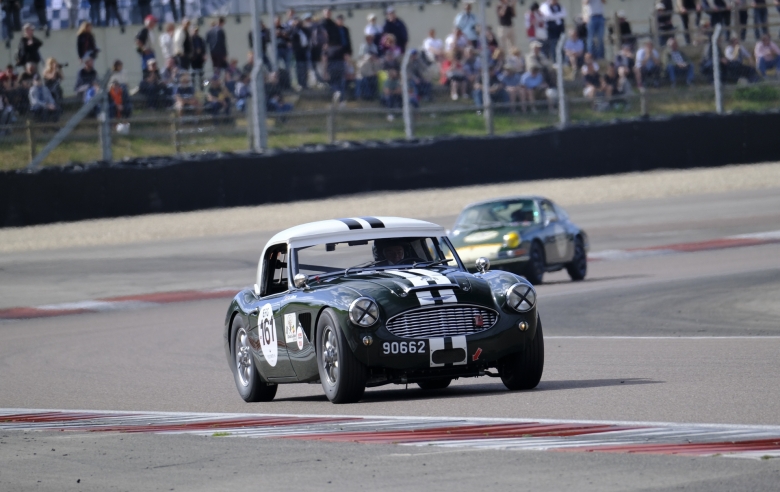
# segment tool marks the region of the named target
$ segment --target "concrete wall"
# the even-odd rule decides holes
[[[135,50],[134,36],[141,26],[128,26],[126,33],[121,35],[118,27],[93,29],[101,52],[96,63],[97,70],[102,74],[117,59],[123,60],[132,84],[140,81],[140,60]],[[437,5],[426,5],[422,11],[415,5],[399,5],[396,9],[398,14],[406,23],[410,33],[410,46],[419,46],[431,27],[436,29],[439,37],[444,38],[451,31],[453,20],[462,5],[455,9],[450,2]],[[44,43],[41,52],[44,57],[53,57],[62,63],[70,64],[65,70],[66,79],[64,85],[67,94],[72,93],[79,64],[76,52],[76,39],[75,30],[52,31],[48,39],[40,31],[36,34]],[[248,49],[248,32],[251,24],[246,17],[238,24],[234,15],[227,18],[228,45],[230,56],[237,59],[243,65]],[[647,29],[647,19],[654,3],[650,0],[607,0],[606,9],[609,15],[618,10],[625,10],[629,18],[638,20],[636,30],[641,32]],[[354,10],[346,23],[351,30],[353,43],[356,50],[361,42],[367,14],[374,11],[382,23],[382,8]],[[532,0],[525,0],[525,6],[518,1],[517,39],[523,49],[527,49],[527,40],[524,33],[522,14]],[[9,49],[0,44],[0,64],[12,63],[18,44],[17,36]],[[571,19],[581,14],[581,0],[561,0]],[[495,0],[488,9],[488,24],[496,27]],[[203,36],[210,25],[211,19],[205,19],[201,29]]]

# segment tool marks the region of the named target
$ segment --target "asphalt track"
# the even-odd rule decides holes
[[[711,248],[693,252],[635,256],[628,259],[593,261],[586,282],[570,283],[564,273],[550,274],[538,291],[547,343],[545,373],[537,390],[510,394],[496,379],[459,380],[448,390],[431,393],[399,386],[371,389],[360,404],[336,407],[325,400],[318,385],[282,385],[274,402],[248,405],[238,397],[222,351],[220,329],[227,301],[219,299],[174,303],[136,309],[22,320],[0,320],[0,408],[344,415],[368,415],[732,424],[780,426],[780,242],[752,246]],[[765,460],[614,453],[573,453],[365,444],[207,436],[0,430],[0,490],[233,490],[251,487],[361,489],[464,489],[468,488],[614,490],[776,490],[780,479],[780,459]],[[0,308],[58,303],[162,291],[238,287],[251,283],[259,251],[269,233],[134,245],[8,254],[0,258]],[[570,216],[590,232],[593,253],[705,242],[733,236],[780,231],[780,190],[763,190],[569,207]],[[432,218],[449,226],[453,216]]]

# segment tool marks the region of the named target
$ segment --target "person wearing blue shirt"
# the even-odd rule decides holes
[[[535,105],[536,98],[538,93],[545,94],[548,87],[538,65],[532,64],[529,68],[527,72],[522,75],[521,80],[522,89],[521,94],[521,108],[524,113],[527,111],[527,103],[531,102],[531,111],[535,113],[537,112]],[[552,110],[551,102],[548,97],[548,107]]]

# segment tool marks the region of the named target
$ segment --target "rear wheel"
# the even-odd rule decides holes
[[[542,283],[545,270],[545,259],[542,245],[538,242],[533,242],[530,250],[528,262],[525,269],[524,275],[528,281],[535,285],[541,284]]]
[[[232,324],[233,342],[234,378],[240,396],[247,402],[265,402],[273,400],[278,388],[277,384],[269,384],[263,380],[257,370],[249,341],[248,333],[244,323],[240,318],[236,317]]]
[[[566,265],[567,272],[573,281],[579,281],[584,279],[587,273],[587,258],[582,239],[578,236],[575,240],[574,249],[574,255],[572,261]]]
[[[332,403],[353,403],[359,401],[364,394],[367,377],[367,369],[354,355],[339,324],[335,315],[331,309],[326,309],[322,314],[317,324],[316,342],[317,350],[317,360],[321,383],[325,394]]]
[[[500,371],[500,376],[505,386],[511,390],[526,390],[535,388],[538,384],[542,376],[544,364],[544,345],[541,319],[537,315],[537,328],[534,339],[526,343],[521,352],[508,356],[501,360]]]
[[[438,390],[447,388],[451,384],[452,380],[451,378],[442,378],[438,379],[433,379],[421,381],[416,384],[423,390]]]

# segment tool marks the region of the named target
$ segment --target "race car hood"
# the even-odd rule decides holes
[[[388,318],[400,312],[423,306],[455,303],[480,305],[496,309],[496,300],[489,282],[479,276],[473,275],[455,269],[434,267],[429,269],[416,269],[400,268],[396,270],[370,271],[322,280],[322,284],[336,286],[348,287],[356,292],[356,296],[367,296],[375,299]]]
[[[538,224],[530,223],[519,223],[512,225],[502,225],[461,230],[455,229],[450,233],[449,238],[462,260],[468,268],[472,268],[474,260],[483,256],[494,260],[500,251],[507,248],[505,243],[504,236],[513,232],[521,236]]]

